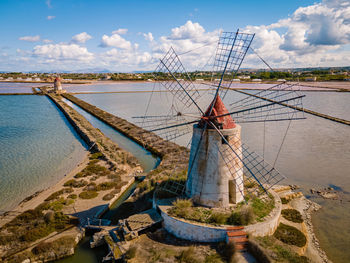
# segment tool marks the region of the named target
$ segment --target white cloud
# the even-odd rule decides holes
[[[84,43],[92,38],[92,36],[91,36],[85,32],[83,32],[81,33],[76,35],[72,37],[72,42],[75,43]]]
[[[170,35],[166,36],[162,36],[157,40],[154,41],[151,46],[152,46],[153,56],[157,58],[161,58],[170,47],[173,47],[175,51],[179,54],[188,53],[181,57],[182,61],[188,70],[191,70],[201,68],[206,65],[208,61],[212,56],[215,51],[215,49],[218,39],[220,31],[219,29],[209,32],[208,32],[198,23],[194,23],[191,21],[187,21],[184,25],[171,29]],[[187,53],[189,50],[192,52]]]
[[[114,31],[112,31],[112,34],[117,34],[122,35],[127,33],[128,31],[128,29],[125,29],[121,28],[119,29],[118,29]]]
[[[131,49],[132,47],[132,45],[130,41],[128,41],[116,33],[115,33],[110,36],[106,35],[103,35],[100,46],[103,47],[114,47],[122,49]]]
[[[348,65],[349,61],[345,56],[349,53],[341,51],[341,47],[350,44],[350,2],[342,0],[324,0],[323,2],[304,7],[300,7],[286,19],[282,19],[271,25],[251,26],[247,26],[246,30],[257,33],[253,45],[261,56],[272,63],[274,67],[298,67],[321,66],[343,66]],[[252,55],[248,55],[248,65],[253,66]]]
[[[47,16],[47,20],[51,20],[57,17],[55,16]]]
[[[54,41],[47,39],[43,39],[42,42],[46,44],[51,43]]]
[[[23,41],[32,42],[36,42],[40,41],[40,36],[38,35],[34,36],[24,36],[19,38],[19,40]]]
[[[81,60],[83,61],[90,60],[95,56],[87,50],[87,48],[79,46],[80,45],[74,44],[49,44],[47,45],[38,45],[34,47],[33,51],[33,55],[38,57],[50,59],[61,60]]]
[[[47,8],[52,8],[51,1],[52,0],[46,0],[46,5],[49,7]]]
[[[143,33],[143,35],[145,39],[146,40],[150,42],[153,42],[154,40],[153,34],[150,32],[146,33]]]

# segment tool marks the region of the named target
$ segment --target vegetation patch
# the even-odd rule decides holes
[[[61,212],[50,211],[45,214],[39,209],[29,210],[19,215],[12,220],[6,224],[0,230],[0,244],[5,245],[15,244],[19,246],[21,242],[32,242],[44,237],[55,231],[61,230],[71,225],[69,217],[65,215]],[[2,234],[7,233],[6,236]]]
[[[87,181],[83,180],[78,181],[74,179],[70,179],[72,180],[69,180],[66,182],[64,184],[65,187],[71,187],[78,188],[86,186],[88,183]]]
[[[274,237],[287,244],[296,246],[301,247],[305,246],[306,242],[306,238],[304,234],[296,228],[292,226],[286,225],[282,223],[280,223],[274,234]]]
[[[211,209],[202,207],[197,207],[193,206],[192,201],[184,199],[179,199],[173,202],[173,207],[168,210],[170,215],[186,219],[204,223],[223,225],[225,224],[232,225],[248,225],[253,223],[262,221],[264,217],[270,213],[274,207],[274,200],[272,197],[261,199],[254,197],[246,206],[242,203],[238,204],[237,206],[231,213],[227,212],[216,212]]]
[[[95,191],[84,191],[80,193],[79,196],[82,199],[92,199],[98,196],[98,193]]]
[[[282,216],[286,219],[293,222],[298,223],[302,223],[303,221],[302,216],[298,210],[292,209],[283,209],[281,212]]]
[[[287,245],[284,245],[275,238],[272,236],[266,236],[264,237],[260,237],[256,238],[256,243],[263,248],[265,253],[267,253],[270,258],[277,262],[302,263],[307,263],[309,262],[308,258],[304,256],[300,256],[289,248]]]
[[[288,204],[290,200],[285,198],[286,197],[282,197],[281,200],[282,204]]]
[[[91,154],[89,158],[91,160],[103,158],[103,154],[101,152],[97,152],[92,154]]]
[[[193,246],[189,247],[189,248],[182,251],[178,257],[177,255],[177,261],[183,263],[194,263],[201,262],[198,259],[198,258],[195,253],[195,250]]]

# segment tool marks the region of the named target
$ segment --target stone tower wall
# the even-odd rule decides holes
[[[228,207],[230,203],[237,203],[243,200],[243,172],[241,159],[241,140],[240,136],[241,128],[238,124],[234,129],[225,129],[221,131],[240,158],[239,158],[230,150],[228,145],[223,142],[221,137],[217,131],[213,129],[207,129],[204,133],[201,142],[200,139],[203,129],[198,128],[196,124],[193,129],[193,134],[188,173],[188,177],[186,185],[186,192],[188,196],[192,198],[195,203],[210,207]],[[197,147],[201,147],[200,148],[195,159],[195,154]]]

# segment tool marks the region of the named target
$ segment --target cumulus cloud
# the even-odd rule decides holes
[[[33,51],[33,55],[38,57],[51,59],[62,60],[90,60],[95,56],[87,50],[87,48],[79,46],[80,45],[74,44],[49,44],[47,45],[38,45],[34,47]]]
[[[286,19],[282,19],[270,25],[252,26],[247,26],[245,30],[256,33],[256,36],[252,46],[267,60],[273,62],[274,67],[287,67],[328,66],[332,65],[336,66],[334,58],[340,53],[333,53],[345,45],[350,44],[350,2],[345,0],[326,0],[309,6],[299,8]],[[341,60],[340,58],[337,65],[347,65],[344,63],[349,63],[347,59]],[[252,62],[252,55],[247,57]]]
[[[112,34],[116,34],[123,35],[127,33],[128,31],[128,29],[125,29],[121,28],[119,29],[118,29],[114,31],[112,31]]]
[[[146,41],[153,42],[154,40],[153,34],[150,32],[146,33],[143,33],[143,35]]]
[[[192,70],[198,68],[202,68],[208,61],[215,51],[215,48],[219,37],[220,29],[208,32],[198,23],[194,23],[191,21],[187,21],[184,25],[171,29],[170,34],[165,36],[161,36],[158,40],[154,40],[152,44],[152,50],[154,58],[161,58],[170,47],[173,47],[177,54],[188,53],[180,58],[187,67],[187,70]]]
[[[75,43],[84,43],[92,38],[92,36],[91,36],[85,32],[83,32],[81,33],[76,35],[72,37],[72,42]]]
[[[19,40],[23,41],[32,42],[36,42],[40,41],[40,36],[38,35],[34,36],[24,36],[19,38]]]
[[[54,41],[47,39],[43,39],[42,42],[46,44],[51,43]]]
[[[55,16],[47,16],[47,20],[51,20],[57,17]]]
[[[128,41],[121,36],[117,33],[115,33],[110,36],[106,35],[103,35],[102,38],[100,46],[103,47],[114,47],[122,49],[131,49],[132,47],[132,45],[130,41]]]

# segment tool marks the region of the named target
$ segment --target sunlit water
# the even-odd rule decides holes
[[[0,82],[0,93],[32,93],[32,87],[36,87],[48,85],[44,83],[14,83],[4,82]]]
[[[22,200],[35,192],[51,186],[62,178],[80,162],[81,162],[86,151],[82,141],[69,124],[63,115],[50,100],[43,96],[20,95],[22,96],[0,96],[0,210],[5,211],[13,208]]]
[[[287,177],[285,183],[298,184],[308,196],[310,188],[323,188],[331,185],[340,186],[345,193],[343,194],[344,200],[350,200],[350,182],[350,127],[345,125],[320,118],[306,113],[307,120],[293,121],[290,126],[279,155],[277,156],[279,150],[289,122],[251,123],[242,124],[242,139],[251,149],[264,156],[269,163],[276,163],[276,168]],[[314,216],[316,231],[323,247],[334,262],[348,262],[350,258],[350,251],[346,248],[350,241],[350,202],[346,201],[342,202],[338,201],[322,200],[318,198],[312,198],[323,206],[323,209]],[[79,94],[78,97],[111,113],[122,117],[132,122],[137,122],[131,116],[144,116],[150,94],[126,93],[124,94]],[[349,110],[350,93],[322,92],[304,92],[308,96],[303,105],[307,108],[344,119],[349,119]],[[169,95],[162,93],[153,96],[149,112],[160,114],[168,113],[169,108],[172,103]],[[225,99],[226,104],[244,97],[244,95],[230,92]],[[186,136],[176,141],[180,144],[186,146],[191,136]],[[121,86],[115,86],[115,90],[133,88],[133,84],[125,84]],[[148,90],[152,89],[153,84],[148,84]],[[263,141],[265,133],[265,148]],[[205,103],[201,106],[206,108]]]

